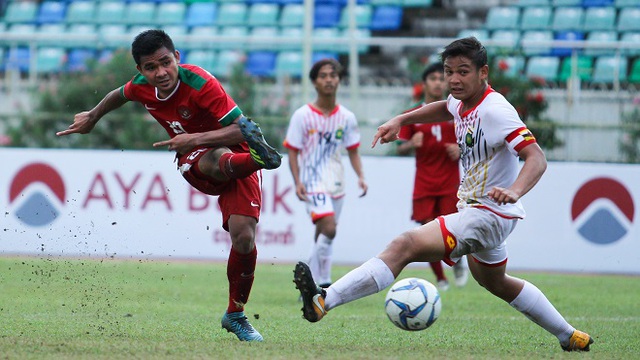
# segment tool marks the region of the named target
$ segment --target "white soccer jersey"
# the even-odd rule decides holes
[[[518,151],[531,143],[535,143],[535,139],[522,121],[513,107],[502,95],[496,92],[488,86],[483,98],[476,107],[460,114],[462,102],[457,100],[450,95],[447,100],[447,107],[454,117],[456,137],[461,150],[461,162],[463,169],[463,177],[458,191],[459,207],[474,206],[486,208],[500,215],[507,217],[525,218],[525,212],[520,200],[513,204],[499,205],[486,195],[494,187],[508,188],[515,182],[520,170],[519,161],[517,155]]]
[[[290,122],[284,143],[284,147],[299,150],[300,180],[305,186],[308,193],[327,193],[334,197],[344,196],[344,172],[341,157],[341,147],[349,149],[358,147],[360,142],[360,135],[355,115],[343,106],[339,105],[327,116],[310,104],[307,104],[296,110],[292,116]]]

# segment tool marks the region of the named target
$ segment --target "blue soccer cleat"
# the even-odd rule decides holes
[[[238,122],[242,134],[249,147],[250,153],[253,160],[264,169],[277,169],[281,164],[281,160],[282,156],[271,146],[267,143],[259,126],[249,118],[242,116]]]
[[[222,318],[221,322],[222,328],[228,331],[233,333],[237,336],[239,340],[244,341],[257,341],[259,342],[264,341],[262,335],[256,330],[253,327],[248,321],[247,317],[243,314],[245,313],[241,311],[239,312],[225,313]]]

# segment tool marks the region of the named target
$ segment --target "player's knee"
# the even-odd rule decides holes
[[[235,250],[239,252],[244,254],[248,253],[252,251],[254,246],[255,234],[252,229],[246,228],[231,234],[232,245]]]
[[[198,161],[198,166],[201,172],[206,175],[211,177],[217,180],[228,180],[228,178],[225,174],[220,167],[220,157],[225,153],[231,152],[228,148],[224,147],[220,147],[209,151]]]

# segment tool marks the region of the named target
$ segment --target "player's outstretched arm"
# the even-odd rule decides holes
[[[400,130],[401,126],[418,123],[426,123],[447,121],[452,119],[453,117],[447,108],[446,100],[433,102],[417,109],[394,117],[379,127],[373,139],[372,146],[373,148],[379,142],[383,144],[396,141]]]
[[[120,94],[120,88],[113,90],[106,95],[92,110],[79,113],[74,116],[74,121],[67,129],[56,133],[57,136],[62,136],[72,134],[74,133],[85,134],[89,133],[100,119],[109,112],[118,108],[129,101]]]

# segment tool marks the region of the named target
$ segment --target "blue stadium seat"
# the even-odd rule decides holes
[[[292,4],[297,4],[301,5],[303,4],[303,0],[280,0],[277,2],[283,6],[283,7]]]
[[[245,68],[248,73],[252,75],[257,76],[269,77],[274,76],[275,72],[275,68],[277,52],[269,51],[255,51],[248,54],[247,60]]]
[[[569,41],[584,40],[584,33],[579,31],[560,31],[555,34],[555,40],[565,40]],[[570,56],[574,50],[573,48],[569,47],[553,47],[551,54],[555,56]],[[582,49],[578,48],[575,50],[582,53]]]
[[[341,13],[341,6],[334,4],[318,4],[315,6],[314,21],[314,27],[317,28],[327,27],[329,28],[333,27],[337,27],[340,21]]]
[[[615,8],[611,7],[591,7],[586,9],[584,20],[583,29],[586,32],[592,31],[609,30],[616,30],[616,12]]]
[[[182,25],[185,21],[185,17],[187,9],[186,4],[179,2],[164,2],[157,5],[156,18],[154,23],[162,25]]]
[[[595,83],[612,84],[616,78],[620,81],[625,81],[627,77],[627,57],[621,57],[617,58],[614,56],[610,56],[601,56],[596,58],[593,73],[592,81]]]
[[[557,31],[578,31],[583,29],[583,24],[584,12],[581,7],[560,7],[555,9],[552,21],[552,30]]]
[[[614,2],[613,0],[582,0],[582,6],[586,8],[591,7],[603,7],[612,6]]]
[[[13,47],[8,50],[5,62],[5,70],[16,70],[22,73],[26,73],[29,71],[31,60],[31,55],[30,51],[28,47]]]
[[[14,1],[8,3],[5,11],[5,15],[3,21],[8,24],[19,23],[33,23],[36,19],[38,8],[38,4],[35,2],[17,1],[19,2]]]
[[[40,74],[45,73],[56,73],[61,72],[64,68],[65,63],[66,59],[66,53],[63,48],[55,47],[39,47],[36,52],[36,72]]]
[[[66,70],[70,72],[83,72],[87,71],[89,61],[96,60],[96,52],[91,49],[70,49],[66,66]]]
[[[218,12],[216,24],[220,26],[247,26],[246,19],[247,21],[248,8],[245,3],[221,3]]]
[[[627,7],[620,10],[618,18],[618,31],[622,32],[633,31],[640,31],[640,8]]]
[[[312,55],[312,64],[317,62],[323,59],[333,59],[338,60],[339,58],[338,53],[334,52],[314,52]]]
[[[379,6],[374,9],[372,17],[370,29],[373,30],[399,30],[402,24],[403,12],[403,8],[398,6]]]
[[[282,76],[289,76],[299,78],[302,76],[303,58],[301,51],[282,51],[277,54],[275,69],[275,75],[279,77]]]
[[[523,9],[521,22],[520,29],[523,30],[546,30],[550,24],[553,11],[551,7],[528,7]]]
[[[487,17],[485,23],[485,28],[490,30],[507,29],[518,29],[520,20],[520,9],[516,7],[491,7],[487,13]]]
[[[302,27],[304,20],[304,6],[300,4],[286,4],[288,5],[283,5],[280,17],[279,25],[282,27]]]
[[[185,24],[189,27],[206,26],[210,26],[214,25],[217,18],[218,10],[218,3],[194,3],[189,5],[185,18]]]
[[[591,42],[611,42],[613,47],[616,47],[617,37],[618,36],[616,31],[592,31],[586,36],[587,44]],[[615,52],[615,48],[585,48],[584,54],[588,56],[611,55]]]
[[[66,3],[61,1],[45,1],[40,5],[36,20],[36,22],[40,24],[55,23],[60,23],[64,21],[66,8]]]
[[[551,49],[551,45],[533,45],[526,43],[529,41],[535,42],[536,41],[553,41],[553,31],[537,30],[523,32],[521,39],[521,43],[524,54],[528,56],[541,55],[546,55],[550,54]]]
[[[362,5],[356,5],[354,9],[355,21],[356,27],[365,28],[369,28],[371,23],[372,15],[372,7],[366,3]],[[349,26],[349,19],[350,13],[347,8],[344,8],[341,14],[341,18],[339,23],[339,27],[346,28]]]
[[[65,22],[69,24],[84,23],[93,23],[96,11],[96,2],[90,1],[74,1],[69,3],[66,13]]]
[[[553,82],[557,81],[560,64],[560,58],[553,56],[531,56],[527,62],[525,74],[528,78],[535,77],[539,77],[544,79],[549,82]]]
[[[255,3],[249,8],[248,13],[247,25],[252,27],[261,26],[277,26],[279,21],[279,15],[280,9],[278,4],[272,3]]]

